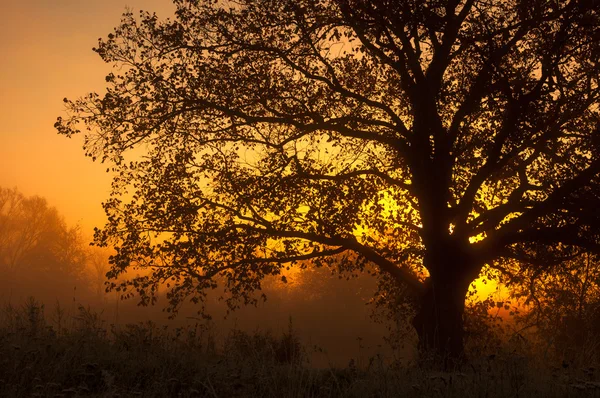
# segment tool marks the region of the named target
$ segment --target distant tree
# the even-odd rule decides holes
[[[88,251],[87,262],[89,275],[97,297],[99,299],[105,298],[104,296],[107,279],[106,275],[110,268],[108,260],[112,251],[105,248],[95,247],[90,247]]]
[[[84,285],[84,276],[83,272],[87,259],[86,246],[79,227],[69,227],[54,207],[50,207],[44,198],[37,196],[27,197],[15,189],[0,188],[0,271],[3,276],[1,286],[4,291],[16,289],[15,294],[35,295],[39,298],[44,298],[40,288],[58,290],[62,287],[80,285]]]
[[[413,322],[422,345],[455,358],[463,355],[465,294],[486,264],[510,276],[519,268],[551,267],[580,252],[599,249],[600,169],[599,97],[600,3],[594,0],[406,0],[245,0],[239,1],[175,0],[175,19],[162,21],[153,13],[125,14],[121,24],[94,50],[118,71],[107,76],[107,92],[65,101],[70,115],[57,121],[58,132],[71,137],[84,127],[86,155],[113,163],[114,191],[104,206],[110,221],[96,236],[97,243],[117,243],[110,276],[115,278],[135,266],[148,271],[127,282],[139,292],[143,304],[154,301],[160,284],[166,283],[172,310],[186,299],[200,303],[219,275],[225,278],[231,307],[251,300],[263,277],[303,259],[318,265],[337,263],[348,272],[360,271],[368,262],[412,296],[417,306]]]
[[[35,246],[41,239],[45,232],[49,231],[59,222],[57,213],[55,209],[49,209],[44,199],[36,196],[28,198],[15,189],[0,188],[0,265],[4,270],[5,274],[9,276],[14,272],[23,259]]]

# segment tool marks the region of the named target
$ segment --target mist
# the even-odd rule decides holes
[[[323,268],[302,270],[293,268],[282,282],[282,277],[267,277],[256,296],[265,295],[266,300],[259,297],[255,305],[243,306],[230,314],[223,300],[222,288],[215,289],[206,300],[210,320],[201,318],[196,305],[185,302],[176,315],[166,312],[166,298],[160,293],[156,304],[149,306],[140,306],[138,297],[134,296],[124,299],[125,293],[116,291],[106,292],[109,257],[113,252],[110,248],[90,246],[91,237],[85,235],[79,226],[69,226],[57,209],[40,196],[25,196],[16,189],[0,188],[0,269],[4,277],[0,282],[0,300],[3,305],[22,306],[30,297],[43,304],[45,315],[50,321],[58,311],[65,311],[66,319],[78,316],[80,307],[87,308],[99,314],[105,325],[119,328],[125,325],[152,322],[172,329],[198,324],[208,327],[221,339],[233,330],[271,332],[277,335],[287,331],[291,323],[303,343],[312,350],[311,357],[314,366],[344,366],[351,360],[365,362],[376,354],[384,355],[389,348],[385,338],[389,324],[373,322],[374,306],[368,304],[376,291],[376,279],[367,277],[348,279],[331,269]]]
[[[600,183],[600,7],[597,1],[407,1],[351,0],[297,1],[93,0],[29,1],[1,0],[0,51],[0,224],[0,396],[363,397],[600,396]]]

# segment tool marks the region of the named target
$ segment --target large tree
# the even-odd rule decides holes
[[[263,277],[295,263],[323,265],[336,262],[346,271],[361,270],[368,263],[414,298],[418,305],[414,324],[422,345],[456,357],[463,353],[463,305],[468,288],[486,264],[510,275],[516,267],[543,267],[582,252],[598,249],[600,148],[599,109],[600,3],[592,0],[243,0],[239,1],[175,0],[176,17],[162,21],[153,13],[125,14],[121,24],[95,50],[105,61],[118,67],[106,77],[107,92],[66,101],[70,116],[57,120],[58,132],[70,136],[86,129],[85,153],[111,163],[115,173],[113,194],[104,205],[110,221],[97,235],[98,242],[118,244],[110,275],[116,278],[134,266],[148,269],[130,281],[145,302],[153,300],[160,284],[166,284],[173,308],[187,298],[197,303],[218,280],[224,280],[231,306],[251,300]]]

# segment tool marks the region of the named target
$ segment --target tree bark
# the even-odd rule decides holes
[[[416,315],[413,319],[413,323],[419,338],[419,348],[422,354],[434,354],[436,362],[440,360],[444,367],[462,362],[465,358],[464,345],[464,323],[463,319],[466,296],[470,285],[477,277],[481,268],[476,266],[465,256],[455,256],[445,251],[426,258],[426,264],[431,276],[426,280],[425,291],[420,300],[420,307]]]

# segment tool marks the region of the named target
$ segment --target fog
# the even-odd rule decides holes
[[[207,296],[207,314],[212,317],[209,321],[198,316],[199,306],[187,302],[174,317],[164,310],[167,306],[166,297],[159,297],[155,306],[138,306],[138,296],[122,300],[118,291],[105,292],[106,273],[109,269],[108,259],[111,249],[89,246],[91,237],[85,235],[79,227],[68,225],[61,214],[42,197],[24,195],[15,189],[0,188],[0,270],[5,277],[0,280],[0,303],[20,306],[30,297],[43,303],[46,318],[50,321],[62,310],[66,319],[75,318],[83,307],[99,314],[106,326],[153,322],[160,326],[174,328],[197,324],[210,328],[217,341],[222,340],[233,330],[271,332],[277,336],[292,327],[309,351],[313,366],[345,366],[352,359],[359,363],[365,363],[375,355],[390,356],[390,347],[385,340],[390,322],[373,322],[374,306],[368,304],[376,290],[377,279],[366,274],[350,279],[327,268],[293,269],[286,274],[287,284],[278,276],[267,277],[263,282],[261,291],[256,292],[257,297],[264,293],[267,301],[260,298],[255,305],[244,306],[228,314],[219,288]],[[392,353],[410,358],[413,342],[408,337],[405,351]]]

